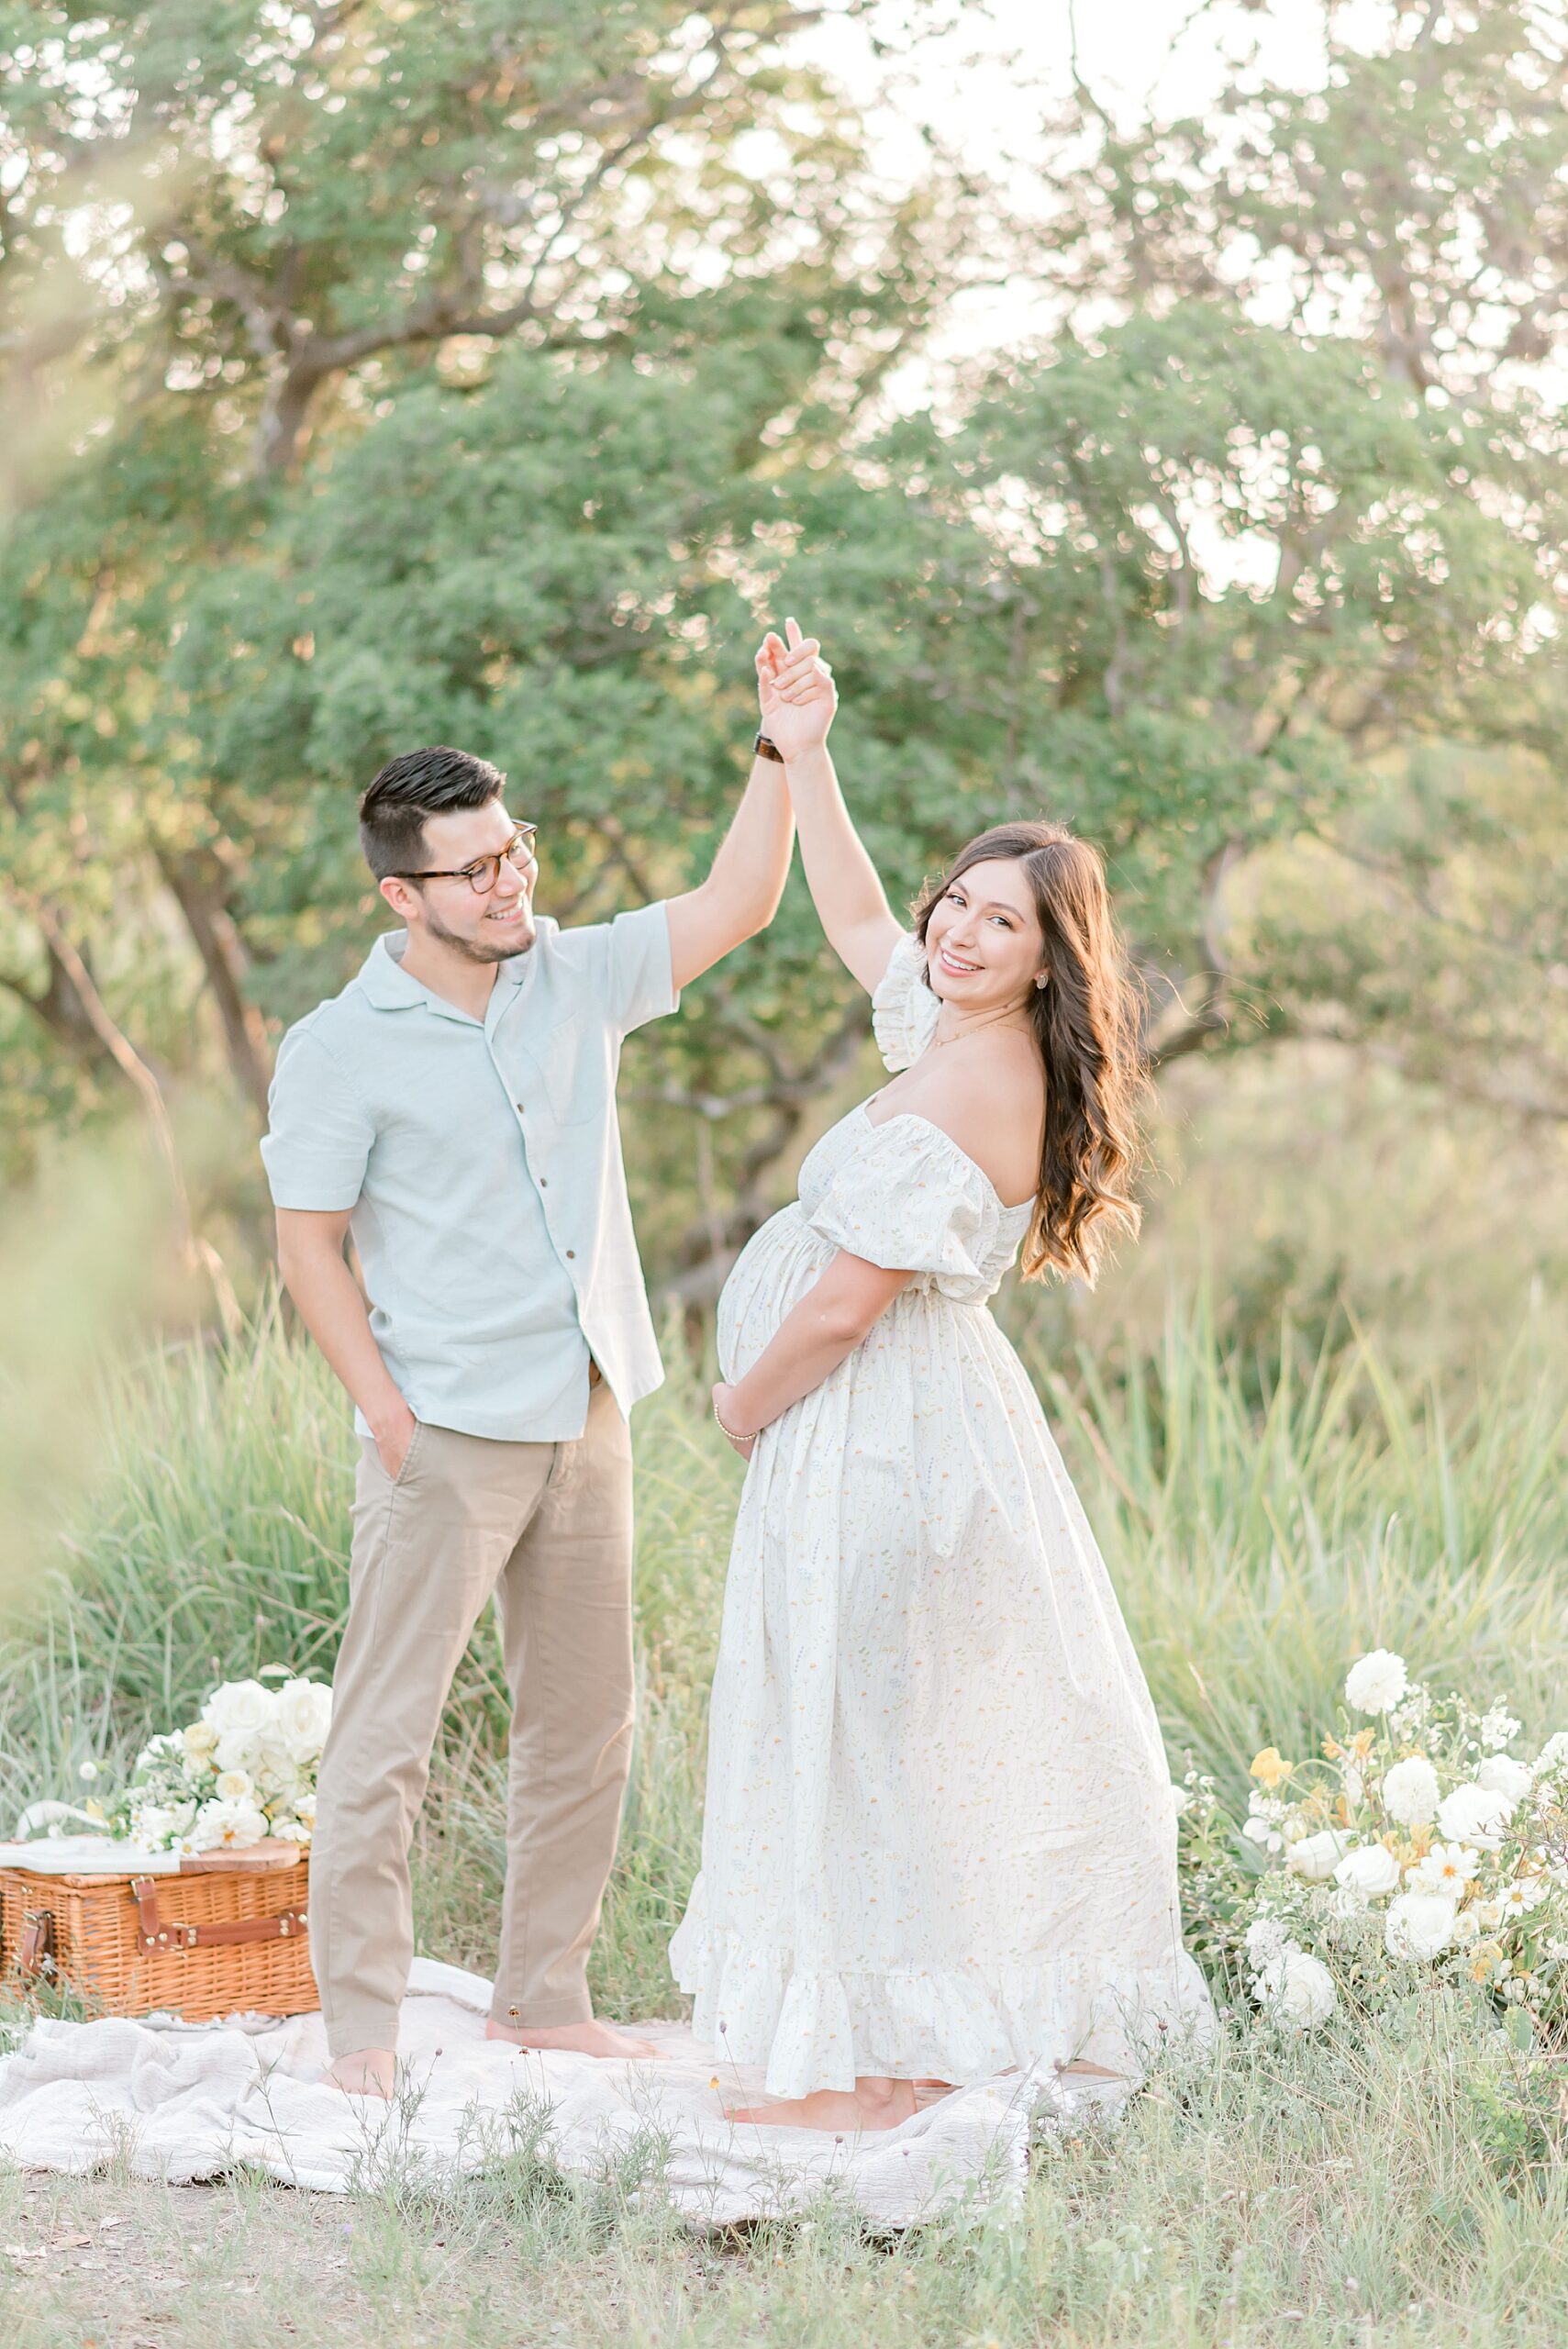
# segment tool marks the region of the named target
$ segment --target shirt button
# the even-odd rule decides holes
[[[548,1179],[541,1176],[539,1179],[539,1185],[541,1189],[548,1186]]]
[[[575,1251],[568,1249],[565,1252],[567,1259],[574,1259]]]

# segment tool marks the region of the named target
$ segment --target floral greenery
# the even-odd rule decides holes
[[[140,1750],[127,1783],[99,1807],[106,1830],[143,1851],[174,1850],[191,1854],[247,1847],[271,1837],[307,1846],[315,1823],[317,1773],[330,1716],[331,1692],[327,1685],[301,1676],[271,1690],[256,1679],[223,1683],[206,1698],[197,1720],[179,1730],[155,1736]]]
[[[1239,1823],[1224,1809],[1214,1777],[1192,1769],[1178,1790],[1180,1859],[1189,1945],[1212,1975],[1239,1994],[1242,1986],[1263,2018],[1284,2030],[1312,2029],[1342,2004],[1356,2018],[1386,2019],[1429,1979],[1474,1984],[1496,2003],[1520,2045],[1568,2036],[1568,1731],[1551,1737],[1529,1763],[1508,1752],[1521,1728],[1500,1697],[1481,1711],[1466,1696],[1411,1682],[1402,1657],[1376,1649],[1351,1668],[1337,1731],[1322,1737],[1320,1756],[1292,1762],[1270,1745],[1253,1758],[1248,1813]]]

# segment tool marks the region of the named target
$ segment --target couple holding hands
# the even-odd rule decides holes
[[[364,855],[399,929],[379,939],[357,977],[284,1037],[263,1148],[289,1294],[354,1404],[360,1438],[350,1586],[311,1861],[310,1935],[336,2086],[387,2095],[413,1940],[407,1856],[444,1701],[476,1620],[495,1597],[512,1699],[506,1887],[490,2035],[525,2046],[637,2061],[652,2048],[592,2014],[584,1973],[614,1854],[633,1732],[630,1412],[662,1376],[627,1201],[614,1092],[622,1039],[773,917],[797,836],[826,938],[864,991],[891,1082],[828,1130],[801,1165],[798,1196],[748,1242],[720,1297],[716,1417],[746,1464],[713,1687],[702,1869],[670,1953],[698,2034],[736,2063],[765,2065],[768,2101],[735,2117],[837,2132],[895,2128],[932,2095],[1026,2065],[1134,2076],[1161,2032],[1206,2023],[1207,1993],[1179,1933],[1173,1808],[1158,1720],[1095,1541],[1029,1380],[987,1305],[1021,1248],[1024,1278],[1093,1275],[1106,1226],[1135,1227],[1137,1014],[1097,853],[1054,822],[1007,823],[980,836],[899,920],[845,807],[827,745],[837,700],[829,668],[793,622],[757,653],[762,727],[745,794],[706,880],[670,900],[571,930],[535,911],[535,827],[508,809],[499,771],[450,748],[414,751],[382,768],[360,806]]]

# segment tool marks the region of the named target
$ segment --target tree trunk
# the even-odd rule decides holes
[[[159,848],[159,867],[181,910],[199,954],[220,1016],[230,1070],[240,1091],[264,1122],[267,1110],[270,1057],[262,1016],[243,992],[249,957],[227,905],[227,877],[218,860],[206,853],[180,853]]]
[[[43,992],[36,994],[13,976],[0,976],[1,984],[32,1012],[58,1044],[83,1065],[110,1065],[111,1060],[66,967],[45,936],[44,942],[48,975]]]
[[[242,1317],[226,1269],[215,1248],[196,1233],[166,1104],[156,1076],[113,1019],[80,954],[50,906],[38,898],[25,900],[50,952],[67,974],[83,1010],[103,1047],[138,1097],[168,1174],[182,1258],[191,1269],[203,1271],[210,1281],[227,1334],[233,1336],[240,1329]]]
[[[781,1160],[797,1140],[808,1113],[854,1064],[867,1035],[863,1007],[857,1004],[807,1074],[780,1085],[767,1097],[768,1124],[738,1169],[733,1200],[727,1212],[716,1215],[711,1207],[688,1227],[675,1251],[679,1269],[662,1287],[662,1296],[685,1308],[688,1318],[714,1304],[737,1255],[775,1207],[775,1179]]]

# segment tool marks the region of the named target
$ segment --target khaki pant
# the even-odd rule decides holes
[[[495,1442],[420,1423],[395,1481],[367,1441],[355,1487],[349,1618],[335,1669],[333,1718],[320,1769],[310,1877],[310,1946],[331,2054],[393,2046],[413,1949],[408,1854],[440,1717],[455,1670],[487,1598],[496,1596],[514,1714],[509,1762],[506,1877],[493,2016],[537,2026],[583,2021],[591,2011],[584,1974],[616,1845],[632,1736],[631,1462],[628,1431],[606,1384],[593,1386],[584,1437],[557,1444]]]

